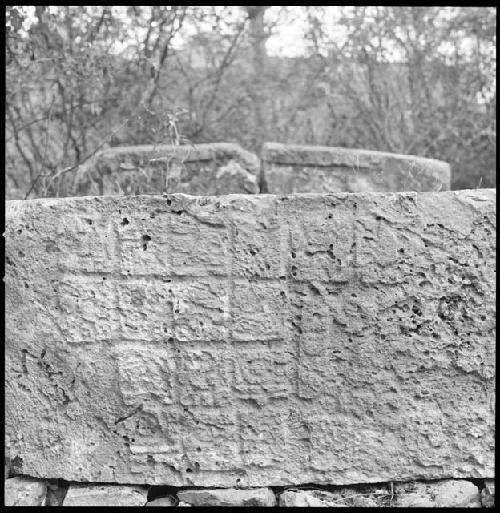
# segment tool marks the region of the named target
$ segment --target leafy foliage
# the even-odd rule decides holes
[[[121,7],[115,6],[9,6],[6,10],[6,182],[8,199],[58,194],[60,176],[76,171],[102,147],[132,144],[181,144],[228,141],[258,152],[263,141],[354,147],[440,158],[451,163],[453,188],[496,187],[496,83],[496,18],[494,8],[432,7],[344,7],[332,33],[328,24],[328,7],[298,7],[291,13],[303,20],[307,44],[303,55],[294,58],[266,54],[266,41],[279,31],[293,8],[180,6]]]

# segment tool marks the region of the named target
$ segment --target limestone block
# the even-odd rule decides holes
[[[96,485],[71,485],[68,490],[63,502],[63,506],[142,506],[146,505],[147,499],[147,489],[138,486]]]
[[[449,164],[439,160],[374,151],[332,147],[291,145],[275,143],[264,143],[262,154],[264,176],[268,192],[274,194],[284,194],[309,192],[316,193],[341,192],[430,191],[449,190],[451,177]]]
[[[76,171],[62,175],[59,191],[60,196],[136,194],[160,194],[164,192],[177,192],[198,195],[207,195],[237,193],[257,193],[259,189],[260,162],[257,156],[232,143],[212,143],[206,144],[178,146],[166,145],[148,145],[113,147],[99,152],[85,163]]]
[[[353,499],[353,506],[356,507],[379,507],[379,506],[375,500],[371,498],[367,497],[357,497]]]
[[[469,481],[461,480],[445,480],[435,483],[416,483],[397,485],[396,489],[398,496],[397,503],[397,507],[481,507],[480,500],[479,488]]]
[[[5,345],[5,412],[6,454],[15,464],[15,473],[70,481],[224,488],[366,483],[494,476],[494,422],[496,238],[495,189],[436,193],[383,193],[277,196],[268,195],[96,197],[10,201],[6,204]]]
[[[46,506],[46,497],[47,487],[45,482],[34,479],[19,476],[11,478],[5,480],[4,489],[4,506]]]
[[[279,502],[279,507],[347,507],[335,494],[320,490],[286,490],[280,495]]]
[[[313,490],[299,489],[290,489],[286,490],[280,495],[279,504],[282,507],[382,507],[391,505],[391,496],[389,491],[368,486],[358,487],[340,489],[334,492],[317,489]]]
[[[177,493],[178,497],[181,502],[194,506],[232,506],[241,507],[245,506],[270,507],[276,505],[276,498],[273,492],[268,488],[260,488],[256,489],[216,489],[194,490],[184,490]]]

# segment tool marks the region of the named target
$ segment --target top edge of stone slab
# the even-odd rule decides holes
[[[139,155],[152,155],[158,158],[169,156],[176,158],[181,158],[185,161],[210,160],[215,158],[220,155],[235,154],[247,162],[253,165],[259,165],[259,160],[257,156],[235,143],[204,143],[193,145],[183,145],[179,146],[162,144],[156,145],[132,145],[112,147],[108,148],[97,153],[91,160],[96,162],[102,159],[113,158],[124,158],[128,156]]]
[[[353,198],[387,197],[394,196],[409,197],[422,196],[429,197],[433,196],[444,199],[448,197],[471,195],[477,197],[487,197],[487,199],[493,199],[496,195],[496,188],[484,188],[482,189],[467,189],[448,191],[435,191],[417,192],[413,191],[397,192],[352,192],[312,193],[299,193],[287,195],[271,194],[237,194],[215,195],[200,196],[181,193],[176,193],[160,195],[132,195],[76,196],[72,196],[56,198],[39,198],[24,200],[6,200],[6,205],[16,206],[24,204],[43,203],[47,205],[73,201],[84,202],[91,200],[98,201],[113,201],[118,202],[129,201],[133,199],[142,200],[156,200],[163,199],[167,200],[176,198],[189,200],[198,202],[209,200],[210,202],[225,199],[243,199],[249,201],[257,201],[262,198],[270,201],[274,199],[298,199],[343,198],[348,197]]]
[[[390,159],[405,162],[417,162],[429,166],[441,168],[443,172],[449,172],[450,168],[448,163],[441,160],[416,156],[371,150],[358,149],[341,147],[317,146],[285,144],[272,142],[268,142],[263,144],[262,157],[264,161],[292,165],[318,165],[322,166],[339,165],[355,165],[359,167],[372,167],[377,163]]]

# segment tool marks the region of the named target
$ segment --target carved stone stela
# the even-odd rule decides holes
[[[488,476],[493,475],[495,276],[495,190],[430,193],[379,193],[279,196],[270,195],[90,197],[6,202],[6,451],[22,475],[80,481],[233,487],[318,483],[340,484]]]

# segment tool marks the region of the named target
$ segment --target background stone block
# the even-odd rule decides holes
[[[429,191],[450,190],[450,166],[446,162],[413,156],[374,151],[332,147],[291,145],[278,143],[264,143],[262,157],[267,192],[274,194],[286,194],[306,192],[318,193],[339,192],[365,192],[374,191],[378,192],[401,191]]]
[[[233,143],[210,143],[204,144],[179,146],[167,145],[145,145],[112,147],[99,152],[85,163],[75,172],[63,175],[60,192],[61,196],[135,194],[160,194],[164,192],[174,192],[198,195],[208,195],[238,193],[257,193],[259,189],[259,181],[260,165],[258,157]]]

